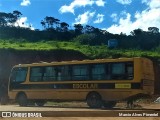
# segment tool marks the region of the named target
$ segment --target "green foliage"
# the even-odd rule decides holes
[[[16,10],[11,13],[0,12],[0,49],[25,50],[48,50],[48,51],[57,49],[74,50],[79,51],[88,56],[92,59],[99,58],[107,58],[130,57],[139,57],[137,56],[146,57],[152,57],[159,58],[160,46],[160,35],[158,27],[149,27],[147,32],[140,29],[136,29],[131,31],[131,35],[128,36],[122,33],[119,35],[110,33],[105,30],[102,30],[98,28],[94,28],[93,26],[86,25],[85,27],[80,24],[74,24],[74,30],[68,30],[69,25],[67,23],[63,22],[60,23],[60,20],[53,17],[49,17],[47,16],[40,22],[44,28],[44,30],[31,30],[29,26],[27,28],[17,27],[13,26],[20,17],[22,13]],[[117,39],[118,43],[118,47],[115,49],[110,49],[106,46],[109,39]]]
[[[160,53],[159,55],[160,49],[160,47],[157,47],[157,48],[150,51],[146,51],[138,49],[118,49],[120,48],[114,49],[110,49],[105,45],[104,44],[97,46],[83,45],[78,42],[67,42],[51,41],[47,41],[43,40],[39,42],[27,42],[26,40],[22,39],[16,39],[18,40],[12,39],[4,40],[0,39],[0,49],[20,50],[34,50],[38,51],[45,50],[49,51],[54,50],[61,50],[59,49],[68,50],[73,50],[78,51],[89,57],[91,59],[96,59],[111,58],[128,57],[147,57],[151,58],[160,59]]]
[[[94,38],[95,40],[96,35],[94,34],[82,34],[73,39],[73,41],[79,42],[80,44],[91,45],[89,44],[93,43]]]

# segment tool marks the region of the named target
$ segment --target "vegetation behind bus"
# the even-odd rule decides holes
[[[84,45],[78,42],[73,41],[71,42],[63,42],[54,40],[52,41],[47,41],[45,40],[37,42],[30,42],[26,40],[22,39],[18,39],[18,40],[11,39],[3,40],[1,38],[0,43],[0,50],[2,55],[2,50],[5,54],[5,51],[12,53],[16,53],[26,51],[24,52],[28,52],[28,54],[32,55],[32,52],[36,51],[45,52],[48,54],[48,52],[53,51],[56,53],[57,50],[62,50],[67,51],[71,50],[80,52],[85,55],[89,57],[88,58],[92,59],[105,58],[110,58],[129,57],[146,57],[156,59],[160,59],[160,53],[159,55],[160,49],[144,50],[136,48],[128,48],[122,49],[124,48],[119,48],[111,49],[107,47],[108,46],[104,44],[96,46]],[[58,53],[56,54],[61,54],[61,51]],[[64,61],[65,61],[65,59],[61,59]]]

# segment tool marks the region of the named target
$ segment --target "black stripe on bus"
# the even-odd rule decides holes
[[[59,84],[25,84],[15,83],[10,85],[10,90],[17,89],[118,89],[116,88],[115,87],[115,83],[75,83]],[[132,85],[131,86],[130,88],[126,88],[127,89],[140,89],[141,87],[141,83],[128,83]],[[123,88],[125,89],[125,87]]]

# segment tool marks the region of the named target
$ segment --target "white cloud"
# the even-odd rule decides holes
[[[94,2],[97,4],[95,5],[100,6],[104,6],[105,2],[102,0],[98,0]]]
[[[78,0],[74,0],[69,6],[65,5],[60,8],[59,11],[59,12],[63,13],[68,12],[70,12],[74,14],[74,9],[77,7],[83,7],[81,6],[85,7],[87,5],[91,5],[89,6],[93,5],[94,1],[92,0],[80,0],[82,1]]]
[[[142,0],[142,3],[144,3],[150,7],[151,9],[155,8],[159,8],[160,6],[160,0]]]
[[[62,6],[59,10],[59,12],[63,13],[68,12],[70,12],[74,14],[74,6],[67,6],[66,5]]]
[[[22,17],[16,21],[15,26],[17,26],[27,28],[32,28],[30,29],[34,30],[34,26],[33,28],[32,24],[27,23],[27,17]]]
[[[112,25],[111,27],[106,30],[109,32],[118,34],[122,32],[127,33],[129,32],[130,34],[130,30],[131,30],[133,26],[132,27],[131,16],[128,12],[127,14],[127,16],[124,20],[124,18],[120,18],[119,23],[117,24]]]
[[[127,12],[124,10],[125,11],[121,11],[120,15],[125,16],[127,15]]]
[[[24,0],[21,2],[21,6],[27,6],[31,4],[30,0]]]
[[[102,14],[98,14],[96,18],[98,19],[93,22],[95,23],[102,23],[104,19],[104,15]]]
[[[116,13],[113,13],[113,15],[112,13],[110,17],[113,19],[113,22],[117,22],[118,21],[118,17]]]
[[[147,3],[148,0],[142,0],[142,3]]]
[[[116,0],[117,2],[124,5],[128,5],[132,3],[132,0]]]
[[[135,15],[136,20],[137,19],[134,23],[134,25],[140,28],[142,28],[142,29],[147,31],[148,27],[159,27],[160,29],[160,8],[158,9],[154,9],[147,11],[142,11],[141,13],[137,12]]]
[[[148,27],[156,27],[160,29],[160,2],[156,2],[159,0],[150,0],[150,2],[146,2],[146,3],[148,6],[148,8],[147,9],[142,11],[143,12],[136,12],[133,16],[135,19],[135,21],[131,21],[131,14],[130,14],[126,12],[126,13],[124,12],[125,17],[126,18],[122,17],[118,20],[118,24],[115,24],[106,29],[109,32],[113,33],[118,34],[122,32],[127,34],[127,35],[131,34],[129,33],[134,30],[139,28],[145,31],[148,31]],[[147,0],[143,0],[144,3]]]
[[[111,20],[116,23],[117,22],[121,19],[119,18],[123,19],[121,18],[126,19],[127,17],[127,13],[124,9],[124,11],[121,11],[119,15],[117,13],[113,13],[109,16],[113,19]]]
[[[83,14],[79,15],[78,16],[75,20],[76,22],[73,24],[88,24],[89,20],[92,19],[95,13],[96,12],[90,12],[88,11]]]
[[[93,6],[91,5],[96,4],[98,6],[104,6],[105,2],[104,0],[95,0],[97,1],[93,0],[74,0],[70,5],[66,5],[62,6],[61,7],[59,10],[60,13],[63,13],[70,12],[74,14],[75,8],[89,6]]]

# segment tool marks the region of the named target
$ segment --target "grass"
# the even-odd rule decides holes
[[[99,58],[108,58],[125,57],[148,57],[155,58],[159,59],[160,57],[160,53],[159,55],[160,50],[156,49],[156,50],[149,51],[145,51],[134,49],[110,49],[105,45],[97,46],[81,45],[80,43],[76,42],[71,42],[53,41],[45,41],[45,40],[38,42],[27,42],[29,41],[18,39],[20,40],[0,40],[0,49],[7,49],[24,50],[54,50],[58,49],[73,50],[79,51],[81,52],[92,59]]]
[[[64,49],[73,49],[77,46],[75,44],[77,43],[70,42],[66,42],[50,41],[45,41],[35,42],[31,42],[20,40],[22,41],[18,40],[19,41],[15,40],[0,40],[0,48],[10,49],[11,47],[11,49],[22,50],[48,50],[61,49],[59,48]]]

